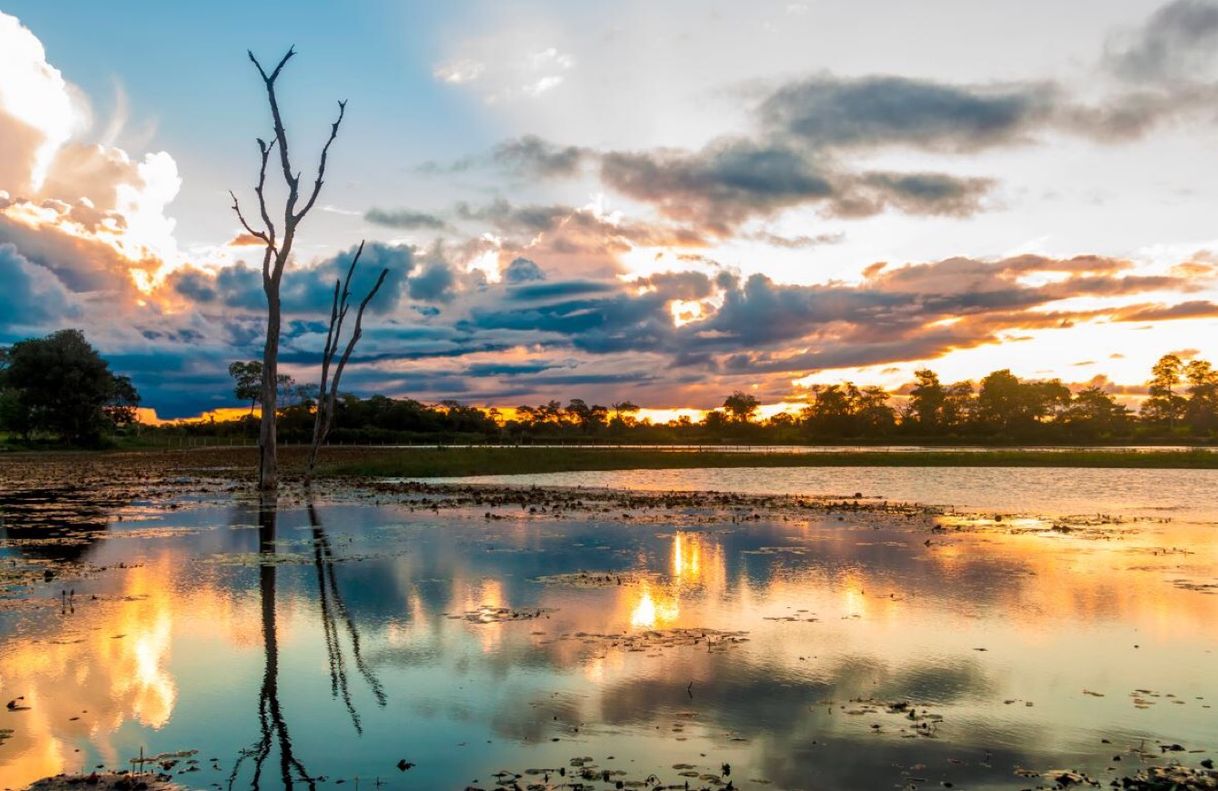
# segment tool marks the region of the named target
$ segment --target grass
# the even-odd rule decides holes
[[[933,467],[1071,467],[1120,468],[1218,469],[1218,453],[1200,450],[1157,452],[1096,449],[1074,449],[1059,451],[1031,451],[995,449],[966,452],[938,451],[891,452],[881,451],[853,451],[813,453],[697,451],[681,451],[660,449],[544,448],[419,448],[403,449],[369,449],[360,455],[328,452],[322,474],[338,476],[451,477],[481,475],[522,474],[591,470],[672,469],[711,467],[810,467],[833,466]]]

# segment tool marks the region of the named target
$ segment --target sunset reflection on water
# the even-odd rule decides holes
[[[19,787],[39,777],[99,764],[122,766],[138,753],[194,749],[219,758],[219,772],[204,761],[191,783],[221,782],[259,732],[259,698],[271,693],[296,759],[312,773],[338,777],[387,775],[403,741],[412,745],[413,781],[444,786],[507,766],[558,765],[568,755],[609,753],[662,769],[690,754],[719,754],[780,786],[798,784],[792,757],[864,738],[885,757],[872,768],[816,763],[823,784],[892,781],[892,767],[984,750],[1002,756],[992,778],[970,763],[971,787],[1014,788],[1010,765],[1094,760],[1099,739],[1168,739],[1211,750],[1218,740],[1213,669],[1218,598],[1186,583],[1216,579],[1218,559],[1213,525],[1129,523],[1102,537],[1047,531],[1024,534],[981,523],[938,535],[895,519],[767,518],[751,523],[633,523],[521,516],[493,524],[472,513],[421,517],[397,505],[321,505],[312,531],[302,509],[282,510],[271,570],[258,565],[256,525],[243,509],[187,508],[160,519],[200,530],[148,539],[124,538],[119,527],[87,549],[90,564],[119,567],[75,583],[74,611],[61,611],[58,587],[46,587],[47,607],[2,614],[0,688],[8,699],[24,694],[30,710],[0,714],[13,736],[0,746],[0,787]],[[917,699],[945,717],[935,743],[872,734],[877,717],[834,714],[834,706],[859,698]],[[672,630],[747,631],[747,641],[721,649],[664,642]],[[607,571],[609,583],[584,587],[538,583],[537,577],[582,571]],[[945,758],[935,777],[968,775]],[[1130,702],[1138,689],[1155,691],[1146,708]],[[320,535],[333,554],[313,553]]]

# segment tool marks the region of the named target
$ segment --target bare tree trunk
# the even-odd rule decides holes
[[[352,353],[362,334],[362,320],[366,307],[381,287],[388,274],[388,268],[382,270],[376,282],[359,305],[353,331],[342,356],[334,369],[333,380],[329,378],[332,363],[339,345],[344,320],[349,310],[350,283],[364,247],[362,240],[343,281],[336,281],[330,322],[323,356],[313,434],[305,477],[306,487],[311,484],[319,448],[325,441],[331,428],[341,376]]]
[[[345,113],[345,101],[338,101],[339,112],[321,152],[315,181],[303,208],[297,211],[301,174],[293,170],[289,154],[289,146],[275,91],[276,82],[283,68],[296,53],[291,47],[269,75],[251,51],[248,55],[264,83],[274,128],[274,137],[268,142],[258,138],[261,161],[258,181],[255,190],[258,200],[262,228],[254,228],[242,213],[237,197],[232,192],[233,209],[245,230],[264,244],[262,276],[268,311],[267,332],[263,356],[262,403],[259,438],[259,489],[264,492],[275,492],[278,484],[277,444],[277,371],[281,324],[280,286],[284,269],[290,257],[297,227],[314,205],[322,188],[329,149],[337,135]],[[264,193],[268,165],[272,153],[276,146],[287,195],[283,208],[282,237],[278,236]]]
[[[268,321],[263,360],[262,405],[259,438],[259,490],[271,492],[276,491],[278,481],[276,412],[277,408],[277,368],[279,339],[281,327],[281,306],[277,283],[272,287],[265,288],[268,304]]]

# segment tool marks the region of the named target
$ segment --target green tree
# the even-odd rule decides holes
[[[994,433],[1012,436],[1023,436],[1038,430],[1038,424],[1058,418],[1069,405],[1071,396],[1068,388],[1058,380],[1023,382],[1006,369],[990,373],[982,380],[976,403],[976,417],[981,426]]]
[[[915,372],[916,383],[909,393],[909,412],[912,419],[923,432],[930,434],[935,433],[944,425],[944,409],[947,393],[935,372],[929,369],[922,369]]]
[[[263,362],[255,360],[248,361],[235,361],[229,365],[228,372],[234,381],[233,394],[239,401],[250,401],[249,415],[252,416],[255,408],[262,400]],[[299,392],[295,386],[295,380],[288,374],[276,374],[277,400],[289,402],[293,395]]]
[[[234,396],[240,401],[248,401],[250,405],[250,417],[261,397],[262,377],[262,361],[252,360],[250,361],[235,361],[229,365],[228,372],[234,381]]]
[[[1063,414],[1062,421],[1072,435],[1084,439],[1100,439],[1120,435],[1129,429],[1131,421],[1129,409],[1116,402],[1115,398],[1098,386],[1091,386],[1077,393]]]
[[[113,376],[113,389],[109,400],[102,408],[103,412],[110,423],[116,427],[123,427],[138,424],[138,409],[141,399],[140,395],[128,376]]]
[[[1149,384],[1149,396],[1142,406],[1141,413],[1144,420],[1152,423],[1165,424],[1169,430],[1174,430],[1176,424],[1185,416],[1187,408],[1187,400],[1176,391],[1182,380],[1184,364],[1180,357],[1174,354],[1166,354],[1152,367],[1152,377]]]
[[[841,385],[813,386],[813,401],[800,413],[804,423],[812,434],[834,437],[867,435],[876,436],[888,433],[895,424],[896,411],[888,404],[889,394],[881,388],[874,386],[859,388],[850,381]]]
[[[964,381],[951,384],[946,389],[941,411],[942,425],[949,431],[959,432],[967,429],[974,419],[976,410],[976,400],[974,387],[972,382]]]
[[[1198,433],[1209,433],[1218,427],[1218,373],[1208,361],[1197,359],[1189,362],[1183,371],[1188,384],[1188,399],[1185,409],[1185,416],[1191,428]]]
[[[760,407],[760,402],[755,396],[739,391],[735,391],[724,399],[723,407],[732,421],[739,424],[746,424],[750,422]]]
[[[980,424],[991,431],[999,433],[1007,433],[1021,426],[1026,415],[1025,398],[1020,380],[1007,369],[991,372],[981,380],[976,406],[977,418]]]
[[[895,424],[896,412],[888,403],[890,396],[884,389],[877,386],[868,386],[858,390],[852,405],[852,411],[859,432],[866,435],[882,435],[888,433]]]
[[[128,378],[115,376],[106,363],[78,329],[59,330],[45,338],[27,339],[14,344],[7,352],[7,365],[3,371],[3,389],[10,393],[6,407],[8,427],[28,438],[37,432],[47,432],[73,444],[94,444],[107,432],[118,426],[134,422],[140,396]]]
[[[801,418],[805,426],[814,434],[835,437],[843,436],[850,431],[851,403],[851,390],[855,389],[853,384],[847,382],[845,387],[837,384],[825,385],[816,385],[812,387],[813,397],[811,403],[801,411]]]

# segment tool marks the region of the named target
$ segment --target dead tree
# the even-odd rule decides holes
[[[261,159],[256,193],[262,227],[251,224],[242,212],[237,197],[231,191],[232,207],[245,230],[263,243],[262,282],[267,301],[267,322],[262,375],[262,409],[259,438],[259,488],[265,492],[275,492],[278,483],[276,411],[277,407],[278,359],[281,325],[280,286],[284,269],[290,258],[298,226],[315,204],[323,184],[329,148],[337,136],[345,111],[346,102],[339,100],[337,118],[332,124],[328,138],[322,149],[314,183],[301,192],[301,173],[292,169],[287,136],[276,95],[276,82],[284,67],[295,54],[293,46],[269,74],[251,51],[247,54],[263,80],[272,117],[274,137],[268,142],[257,138]],[[287,193],[283,207],[282,228],[278,229],[272,218],[265,193],[268,164],[275,148]]]
[[[353,257],[344,279],[335,283],[329,328],[323,355],[313,434],[305,480],[307,486],[311,482],[320,446],[325,442],[332,424],[341,376],[362,334],[362,321],[365,310],[387,277],[389,269],[382,269],[376,282],[359,304],[352,332],[337,365],[333,364],[339,348],[344,322],[350,307],[350,284],[364,247],[362,240]],[[334,375],[330,376],[332,364]]]

